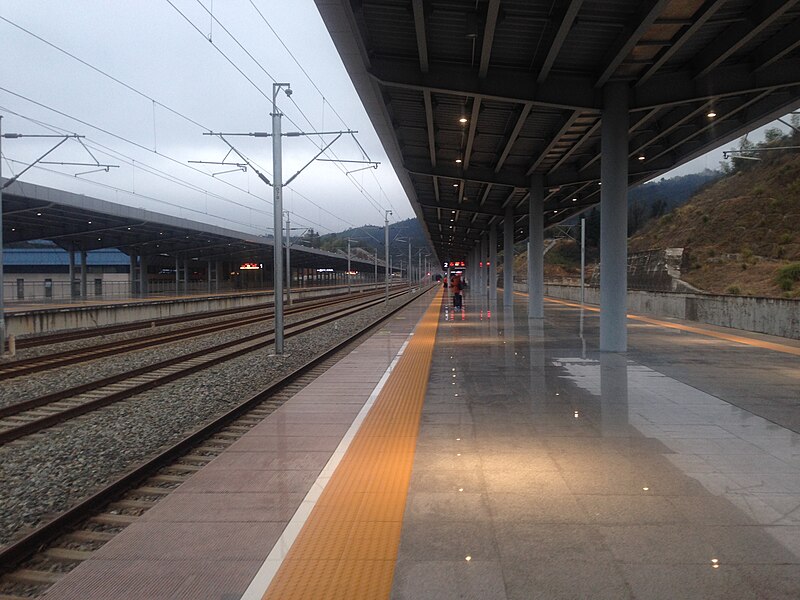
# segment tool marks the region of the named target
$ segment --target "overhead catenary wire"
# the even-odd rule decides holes
[[[309,82],[322,98],[323,106],[323,120],[324,118],[324,107],[326,103],[339,120],[342,125],[347,129],[351,128],[334,106],[328,101],[325,95],[297,58],[280,35],[252,0],[248,0],[253,8],[281,45]],[[386,199],[394,214],[395,210],[377,177],[373,170],[372,175],[381,192]],[[356,137],[353,136],[354,140],[364,155],[368,155],[366,151]],[[301,113],[310,125],[311,123],[301,109]],[[379,210],[384,211],[383,206]]]
[[[0,17],[5,22],[53,49],[78,62],[86,67],[152,103],[153,109],[157,106],[205,131],[210,130],[206,126],[177,109],[162,102],[113,75],[26,28],[4,17]],[[141,149],[151,152],[186,168],[186,164],[162,152],[158,152],[155,143],[155,131],[154,135],[154,145],[152,149],[83,120],[21,95],[4,88],[0,88],[9,93],[34,104],[97,130]],[[128,164],[169,181],[226,202],[230,202],[248,210],[263,211],[219,195],[171,174],[131,158],[127,157]],[[292,189],[298,196],[321,211],[341,222],[354,228],[354,224],[327,209],[295,189]],[[381,203],[374,200],[367,190],[361,185],[347,177],[365,198],[378,210],[382,210]],[[265,97],[267,96],[227,55],[218,48],[217,49],[236,70],[243,76]],[[223,184],[263,202],[263,199],[236,185],[221,179]],[[301,220],[326,230],[331,230],[311,219],[293,211],[294,215]],[[271,80],[271,75],[242,45],[238,44]],[[200,33],[199,29],[173,3],[169,2],[172,7]],[[93,143],[111,153],[115,153],[119,156],[126,156],[96,141]],[[293,59],[312,83],[315,88],[322,95],[319,89],[292,54]],[[332,105],[331,110],[336,114],[340,121],[345,121]],[[206,172],[200,169],[191,168],[196,172],[207,176],[211,176]],[[238,43],[233,35],[226,29],[224,30]],[[211,19],[215,21],[224,29],[218,19]],[[274,32],[284,46],[290,52],[278,35]],[[290,122],[297,126],[296,122],[287,117]],[[309,119],[303,114],[304,118],[313,126]],[[355,139],[359,147],[363,150],[359,141]],[[295,103],[296,108],[302,112],[299,106]]]
[[[277,81],[263,66],[225,26],[213,13],[198,0],[196,0],[199,6],[208,13],[211,18],[234,42],[273,83]],[[213,47],[263,96],[271,101],[267,93],[262,90],[217,44],[209,40]],[[337,168],[351,181],[367,200],[382,214],[385,209],[361,186],[357,185],[351,178],[347,177],[346,172],[338,163]],[[175,5],[171,0],[164,0],[171,6],[192,26],[194,30],[203,35],[202,31],[181,11]],[[313,124],[293,98],[289,101],[294,105],[309,125],[314,128]],[[288,121],[300,129],[300,125],[289,116],[285,115]],[[317,145],[309,135],[308,140],[320,150],[322,145]],[[329,151],[331,155],[338,159],[334,151]],[[312,83],[316,89],[316,84]]]

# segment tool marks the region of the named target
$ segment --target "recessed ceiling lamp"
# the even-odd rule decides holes
[[[458,183],[454,183],[453,186],[454,187],[458,187]]]
[[[464,116],[463,116],[459,118],[459,123],[464,124],[468,122],[468,119]]]
[[[462,163],[462,159],[460,158],[458,158],[454,161],[458,164],[461,164]]]
[[[572,198],[572,202],[577,202],[577,198]]]
[[[645,156],[643,155],[639,155],[638,158],[639,161],[643,161],[645,160]]]
[[[712,108],[707,114],[706,116],[709,118],[714,118],[718,115],[717,114]]]

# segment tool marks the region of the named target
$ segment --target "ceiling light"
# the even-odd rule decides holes
[[[465,117],[463,116],[459,118],[459,123],[460,123],[464,124],[468,122],[468,119]]]
[[[92,224],[92,221],[89,221],[86,223],[91,224]]]
[[[454,161],[458,164],[461,164],[462,163],[462,159],[459,158]]]
[[[577,202],[577,198],[572,198],[572,202]]]
[[[714,118],[718,115],[717,114],[713,109],[709,111],[706,116],[709,118]]]
[[[36,215],[38,216],[42,216],[42,213],[41,212],[37,212]]]
[[[639,155],[638,158],[639,161],[643,161],[645,160],[645,156],[643,155]]]
[[[454,187],[458,187],[459,184],[458,183],[454,183],[453,186]]]

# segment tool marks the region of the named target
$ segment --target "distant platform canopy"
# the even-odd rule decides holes
[[[107,248],[115,248],[129,255],[159,256],[186,259],[210,260],[259,258],[264,264],[271,264],[274,245],[270,238],[256,236],[207,224],[122,205],[95,198],[33,184],[16,181],[3,191],[3,244],[8,245],[36,240],[49,240],[65,250],[91,251]],[[333,268],[344,270],[347,264],[347,256],[295,244],[292,248],[292,268]],[[351,257],[351,263],[358,265],[363,269],[374,269],[374,261],[366,262]]]
[[[527,239],[528,188],[533,175],[544,184],[544,227],[564,221],[600,201],[603,87],[625,81],[629,91],[628,183],[633,185],[656,177],[800,106],[800,3],[796,0],[370,0],[316,0],[319,10],[396,171],[441,261],[470,250],[490,225],[504,219],[507,207],[513,207],[515,240]]]

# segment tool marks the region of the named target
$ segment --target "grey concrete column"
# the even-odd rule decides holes
[[[86,301],[87,298],[87,280],[88,272],[87,257],[87,253],[85,250],[81,250],[80,254],[81,258],[81,281],[80,285],[81,289],[81,298]]]
[[[69,285],[68,290],[69,298],[75,298],[75,285],[74,287],[75,279],[75,256],[74,245],[70,247],[68,252],[69,268]]]
[[[209,258],[209,260],[207,260],[207,293],[211,294],[212,288],[212,262]]]
[[[487,295],[486,289],[488,282],[487,271],[488,271],[486,263],[488,262],[487,258],[488,252],[488,238],[485,234],[481,236],[479,247],[480,256],[479,261],[479,267],[480,271],[479,278],[479,284],[481,305],[484,305]]]
[[[137,257],[135,253],[131,252],[129,256],[129,292],[132,297],[136,294],[136,280]]]
[[[541,175],[534,174],[531,178],[529,198],[529,231],[528,254],[528,270],[527,274],[529,295],[528,300],[528,318],[544,318],[544,308],[543,235],[543,212],[544,192],[543,181]]]
[[[603,91],[604,96],[601,131],[601,218],[600,347],[602,351],[624,352],[627,348],[626,318],[627,270],[627,204],[628,170],[629,88],[626,82],[607,83]]]
[[[188,259],[184,259],[184,294],[189,294],[189,283],[190,277],[189,273],[190,273],[189,267],[190,263]]]
[[[219,293],[222,280],[223,266],[222,261],[216,261],[215,274],[215,286],[214,291]]]
[[[139,264],[140,264],[139,271],[139,279],[140,277],[139,289],[141,297],[146,297],[148,293],[148,285],[147,262],[147,257],[141,254]]]
[[[504,228],[504,306],[509,307],[513,306],[513,263],[514,259],[513,252],[513,241],[514,227],[513,206],[508,206],[505,211]]]
[[[180,294],[180,263],[179,258],[176,254],[175,261],[175,294],[176,296]]]
[[[497,297],[497,225],[493,222],[490,227],[489,236],[489,267],[488,271],[489,279],[489,295],[490,305],[492,306],[496,305]]]

